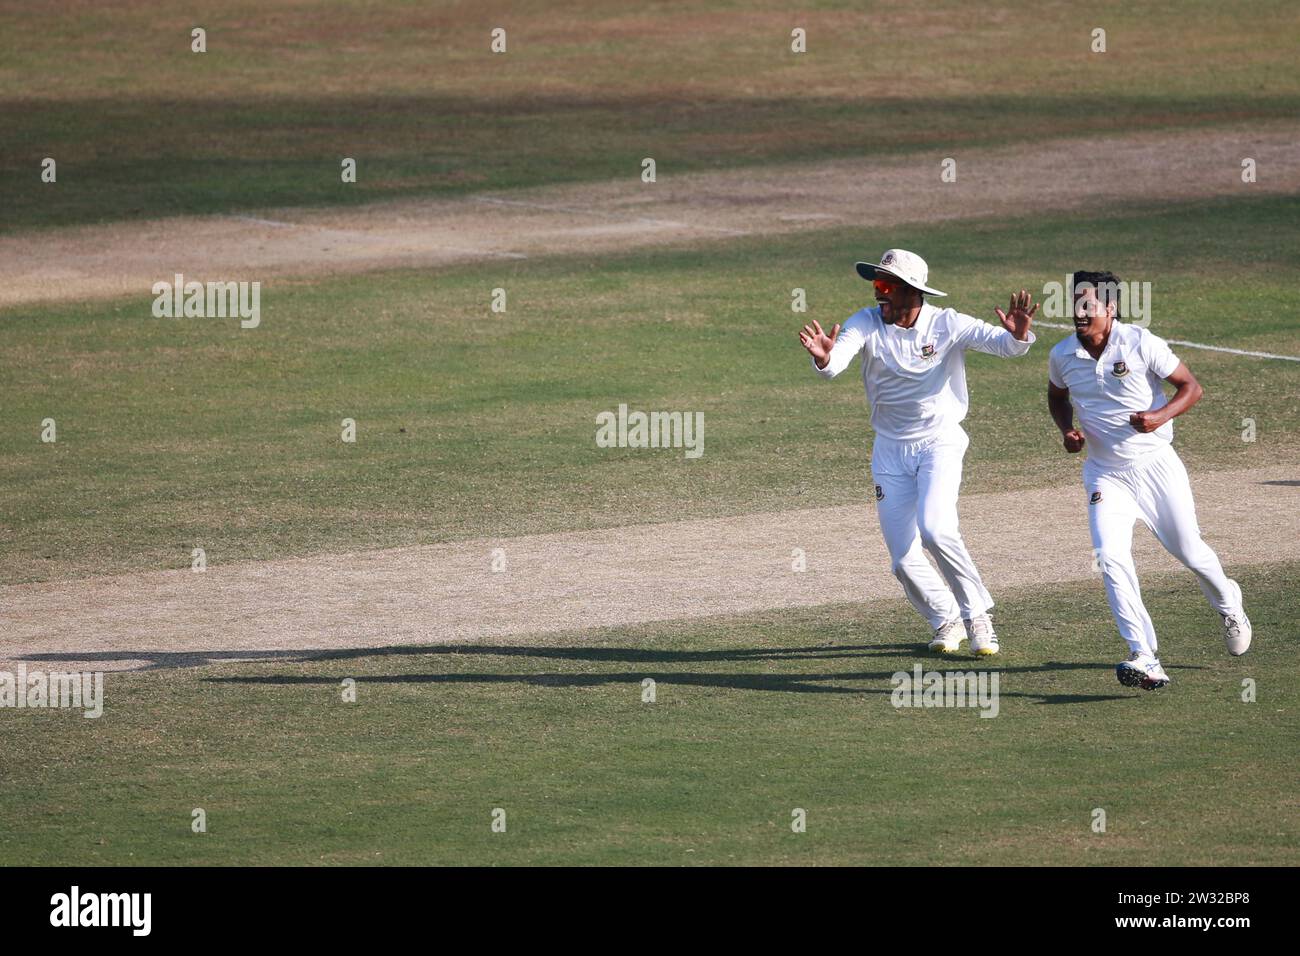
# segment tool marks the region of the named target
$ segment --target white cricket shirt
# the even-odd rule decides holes
[[[843,323],[825,368],[812,367],[824,378],[834,378],[861,353],[864,386],[871,409],[870,422],[878,435],[901,441],[914,441],[927,438],[963,421],[969,409],[963,352],[970,348],[1007,358],[1026,354],[1036,337],[1030,331],[1027,341],[1019,341],[1005,329],[950,309],[939,309],[925,302],[914,326],[904,329],[883,322],[878,307],[860,310]]]
[[[1166,342],[1145,329],[1114,320],[1104,352],[1095,361],[1073,334],[1052,347],[1049,357],[1049,379],[1055,387],[1067,389],[1085,439],[1089,459],[1106,468],[1122,468],[1172,442],[1173,432],[1172,420],[1151,433],[1139,433],[1128,420],[1132,413],[1162,408],[1168,401],[1160,382],[1177,369],[1179,361]]]

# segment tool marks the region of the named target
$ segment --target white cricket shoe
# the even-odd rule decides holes
[[[983,656],[989,656],[998,654],[1000,649],[997,636],[994,631],[991,618],[988,614],[984,613],[976,616],[964,623],[970,638],[970,651],[975,654]]]
[[[934,638],[928,645],[928,649],[932,652],[947,654],[955,653],[959,651],[963,633],[960,619],[954,619],[947,622],[935,630]]]
[[[1228,653],[1234,656],[1240,656],[1247,652],[1251,644],[1253,629],[1244,609],[1235,614],[1222,615],[1223,619],[1224,637]]]
[[[1158,659],[1138,652],[1133,652],[1129,658],[1116,666],[1116,676],[1120,683],[1129,687],[1139,687],[1147,691],[1167,686],[1172,679],[1167,675]]]

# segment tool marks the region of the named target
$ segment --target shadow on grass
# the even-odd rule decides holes
[[[537,673],[467,672],[373,675],[350,675],[359,683],[396,684],[518,684],[548,687],[577,688],[639,683],[649,677],[659,684],[773,692],[853,695],[892,693],[891,679],[898,670],[780,673],[753,673],[659,670],[662,665],[726,662],[790,662],[915,655],[925,671],[967,671],[976,669],[1010,675],[1089,670],[1110,671],[1114,665],[1098,662],[1045,662],[1033,665],[1004,666],[988,659],[929,655],[922,644],[852,645],[820,645],[784,648],[739,648],[695,651],[661,650],[649,648],[453,644],[426,646],[387,647],[308,651],[214,651],[173,653],[117,651],[113,652],[41,654],[27,656],[28,661],[142,660],[151,662],[144,670],[200,666],[214,663],[281,661],[305,664],[379,657],[415,656],[500,657],[649,665],[642,670],[595,673]],[[340,675],[249,675],[203,678],[206,683],[262,685],[334,685]],[[1132,699],[1135,695],[1044,694],[1001,690],[1000,696],[1029,698],[1048,705]]]
[[[353,678],[359,683],[386,684],[519,684],[542,687],[587,688],[618,684],[638,685],[648,677],[663,686],[687,686],[754,691],[851,695],[889,695],[894,692],[890,681],[895,671],[774,674],[752,674],[725,672],[657,672],[640,671],[591,674],[525,674],[491,673],[405,674],[360,676]],[[284,686],[301,685],[337,685],[339,676],[257,675],[244,677],[204,677],[205,683]],[[998,698],[1023,698],[1046,704],[1084,703],[1133,699],[1136,695],[1042,694],[999,689]],[[1081,664],[997,669],[997,673],[1028,672],[1057,669],[1110,669],[1108,665]],[[869,686],[842,686],[859,682],[869,682]]]

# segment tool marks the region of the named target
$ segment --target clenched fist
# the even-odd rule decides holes
[[[1157,411],[1145,411],[1131,414],[1129,421],[1138,432],[1143,433],[1153,432],[1163,425],[1165,420],[1163,415]]]

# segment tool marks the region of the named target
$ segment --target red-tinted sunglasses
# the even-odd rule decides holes
[[[884,295],[892,295],[900,286],[899,282],[878,278],[873,281],[874,289]]]

